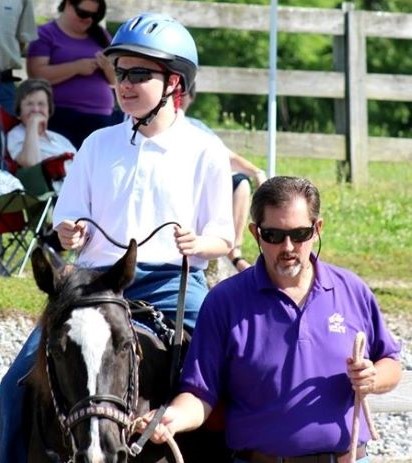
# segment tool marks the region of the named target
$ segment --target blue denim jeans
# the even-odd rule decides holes
[[[14,104],[15,106],[16,91],[15,82],[1,82],[0,87],[0,104],[9,114],[14,115],[15,113],[15,109]]]
[[[26,375],[34,363],[40,338],[41,331],[37,326],[27,340],[20,352],[4,377],[0,385],[0,462],[6,462],[27,463],[26,450],[22,442],[21,423],[24,392],[24,386],[18,384],[19,379]]]
[[[24,395],[24,385],[18,385],[18,381],[27,374],[34,363],[40,338],[40,330],[37,326],[27,340],[0,384],[0,462],[9,463],[27,463],[27,452],[22,442],[21,429],[22,407]],[[156,266],[139,264],[136,270],[135,282],[123,293],[127,299],[142,299],[152,304],[171,318],[175,318],[181,271],[181,267],[172,265]],[[185,304],[185,324],[194,327],[200,306],[208,290],[203,270],[191,269],[188,280]]]

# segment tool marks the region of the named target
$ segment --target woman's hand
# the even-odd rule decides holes
[[[76,64],[77,74],[85,76],[88,76],[94,73],[99,66],[97,60],[94,58],[84,58],[76,61]]]
[[[114,67],[110,59],[105,56],[102,52],[96,52],[95,56],[98,66],[103,72],[104,73],[106,78],[111,85],[115,85],[115,78]]]

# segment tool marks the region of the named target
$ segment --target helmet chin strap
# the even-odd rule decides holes
[[[164,83],[164,88],[162,96],[158,104],[144,116],[140,118],[135,118],[136,122],[134,124],[132,128],[133,134],[130,141],[131,145],[135,145],[135,140],[137,132],[142,125],[145,126],[149,125],[156,116],[161,108],[165,106],[169,97],[172,96],[173,92],[166,94],[166,89],[168,82],[168,77]]]

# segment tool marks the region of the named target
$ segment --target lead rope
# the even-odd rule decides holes
[[[130,447],[131,452],[132,456],[138,455],[142,450],[144,445],[149,438],[153,433],[155,429],[163,415],[166,409],[166,405],[162,405],[156,412],[152,420],[145,429],[144,433],[141,436],[137,442],[133,443]],[[174,457],[176,463],[184,463],[184,460],[179,448],[173,436],[169,432],[166,427],[165,431],[166,437],[166,442],[169,446],[171,450]],[[131,428],[131,435],[138,433],[140,429],[143,422],[143,417],[139,417],[133,421]]]
[[[352,429],[349,455],[349,462],[352,463],[356,462],[356,457],[359,434],[360,422],[360,409],[362,407],[366,422],[373,440],[377,440],[379,436],[372,419],[369,405],[365,396],[361,396],[360,392],[356,392],[355,397]],[[359,362],[364,358],[366,341],[366,336],[364,332],[358,332],[355,339],[353,347],[353,358],[354,362]]]

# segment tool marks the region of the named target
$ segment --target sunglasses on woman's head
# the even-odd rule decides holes
[[[154,73],[164,74],[162,71],[153,70],[139,67],[135,67],[126,69],[119,67],[115,67],[115,75],[118,82],[122,82],[126,77],[131,84],[136,84],[146,82],[152,79]]]
[[[77,16],[82,19],[86,19],[90,18],[94,20],[97,20],[98,18],[98,13],[96,12],[92,12],[85,10],[82,9],[76,5],[73,5],[73,7],[75,11]]]
[[[270,244],[279,244],[283,242],[288,235],[293,243],[301,243],[310,240],[313,236],[315,229],[314,223],[311,227],[301,227],[293,229],[287,230],[280,229],[276,228],[270,228],[258,227],[258,231],[260,236],[262,240]]]

